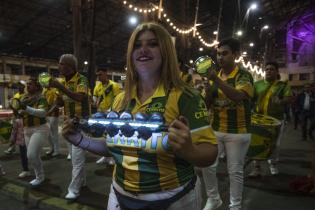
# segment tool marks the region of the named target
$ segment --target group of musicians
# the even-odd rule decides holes
[[[220,72],[208,71],[202,92],[207,108],[211,112],[212,120],[212,128],[218,144],[218,153],[216,161],[210,166],[201,169],[206,188],[207,200],[204,210],[216,209],[223,204],[219,193],[216,172],[220,155],[225,154],[230,185],[230,209],[237,210],[241,209],[243,189],[244,169],[245,158],[251,142],[251,116],[252,112],[273,117],[281,122],[280,131],[272,154],[268,160],[271,174],[278,174],[277,162],[279,158],[278,148],[285,125],[284,120],[284,105],[290,103],[291,97],[291,89],[287,82],[280,81],[278,64],[274,62],[266,62],[265,69],[266,74],[264,79],[254,82],[252,75],[234,62],[240,54],[240,44],[238,40],[232,38],[221,41],[217,48],[217,61],[220,68]],[[64,117],[69,119],[74,117],[85,118],[91,115],[91,104],[96,107],[98,112],[105,112],[110,110],[115,97],[121,92],[120,84],[108,79],[106,69],[100,69],[96,72],[98,80],[91,97],[87,78],[78,72],[78,65],[76,57],[71,54],[65,54],[60,57],[59,64],[59,72],[63,80],[51,79],[48,87],[42,88],[39,83],[37,78],[31,77],[26,84],[26,92],[19,97],[24,107],[15,112],[15,129],[22,128],[18,123],[23,124],[25,147],[20,147],[23,168],[23,172],[28,172],[28,160],[35,173],[36,178],[29,183],[35,187],[41,184],[45,179],[44,170],[40,155],[45,140],[49,139],[51,149],[46,155],[56,156],[60,154],[58,134],[58,128],[60,113],[59,108],[64,107]],[[72,161],[72,179],[68,188],[67,199],[76,199],[80,194],[80,188],[86,184],[86,178],[84,169],[85,159],[85,153],[82,148],[69,144],[69,157]],[[253,161],[253,169],[249,175],[254,177],[261,175],[260,161]],[[109,158],[107,163],[113,163],[114,159]],[[0,173],[5,174],[1,167]],[[16,136],[11,140],[16,141]]]

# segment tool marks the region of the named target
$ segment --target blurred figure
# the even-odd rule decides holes
[[[20,100],[25,91],[25,82],[23,81],[24,82],[19,82],[17,85],[18,91],[13,97],[13,99],[17,99]],[[10,140],[10,144],[7,150],[4,151],[4,153],[8,155],[12,154],[16,151],[15,144],[16,139],[15,138],[11,138]],[[17,113],[14,113],[14,116],[17,116]],[[15,121],[13,118],[13,125]],[[14,125],[13,126],[14,128]]]
[[[97,79],[98,77],[99,82],[96,83],[93,93],[93,101],[95,102],[96,106],[98,112],[106,112],[110,109],[113,102],[116,96],[121,92],[120,85],[117,83],[113,81],[108,79],[107,70],[106,68],[99,68],[96,73]],[[101,157],[100,159],[96,161],[97,164],[101,164],[106,163],[110,165],[114,165],[114,161],[112,157]]]
[[[298,95],[297,102],[298,107],[300,114],[300,119],[302,131],[302,139],[303,141],[307,140],[307,136],[308,137],[312,140],[314,140],[314,138],[312,133],[314,129],[315,125],[315,98],[315,94],[313,89],[311,85],[309,84],[305,84],[304,88],[302,93]]]
[[[279,171],[277,164],[279,157],[279,152],[281,139],[285,128],[285,106],[291,103],[292,96],[291,87],[285,82],[279,80],[279,70],[277,62],[267,62],[265,65],[265,69],[266,75],[265,79],[259,80],[254,83],[254,112],[264,115],[267,115],[275,118],[281,121],[281,125],[278,137],[275,146],[274,150],[269,160],[268,160],[270,171],[272,175],[278,175]],[[261,176],[261,167],[259,161],[253,161],[253,169],[248,176],[252,177]]]
[[[70,54],[63,54],[59,60],[59,70],[60,74],[64,77],[64,81],[60,82],[58,80],[54,79],[51,80],[49,86],[57,89],[60,95],[56,100],[56,108],[63,106],[64,108],[64,113],[66,117],[71,118],[77,117],[80,118],[85,118],[89,117],[90,113],[90,106],[88,92],[88,81],[86,77],[82,75],[78,72],[78,63],[77,59],[74,55]],[[80,148],[73,145],[71,147],[72,173],[72,177],[71,182],[68,188],[68,192],[65,198],[72,200],[76,199],[80,194],[80,190],[82,186],[86,185],[86,176],[84,168],[85,162],[85,152]]]
[[[34,170],[36,178],[30,182],[30,186],[36,187],[43,183],[45,176],[43,166],[41,159],[41,151],[45,141],[48,137],[49,133],[49,127],[46,120],[46,112],[48,107],[46,99],[42,96],[42,89],[38,81],[38,77],[31,77],[27,83],[27,93],[22,96],[21,100],[21,104],[22,108],[19,112],[23,119],[24,133],[25,142],[27,147],[27,157],[30,164]]]
[[[212,166],[202,169],[208,197],[207,202],[203,210],[213,210],[218,208],[223,204],[218,189],[218,183],[216,175],[219,158],[224,150],[227,161],[227,167],[229,175],[230,189],[230,202],[229,206],[230,210],[240,210],[242,205],[244,168],[245,157],[250,144],[251,136],[249,130],[250,126],[251,108],[251,100],[253,96],[253,79],[251,74],[247,71],[242,69],[235,63],[235,59],[239,56],[240,48],[240,42],[233,38],[220,41],[217,50],[217,58],[220,69],[219,73],[213,70],[209,71],[207,76],[209,81],[206,87],[206,95],[205,99],[208,107],[212,111],[213,115],[212,127],[218,140],[218,145],[219,151],[217,160]]]

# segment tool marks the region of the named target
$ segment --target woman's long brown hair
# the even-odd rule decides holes
[[[125,108],[131,99],[131,93],[133,88],[136,87],[139,81],[138,75],[136,71],[135,66],[132,59],[132,54],[134,50],[134,45],[137,39],[142,32],[146,31],[150,31],[154,33],[158,42],[161,53],[162,59],[162,63],[160,79],[160,83],[163,84],[165,91],[169,92],[171,88],[183,89],[185,85],[183,81],[180,78],[179,69],[176,51],[171,36],[164,27],[158,24],[153,22],[147,22],[139,25],[133,32],[129,40],[127,54],[127,69],[125,87],[125,95],[122,106]]]

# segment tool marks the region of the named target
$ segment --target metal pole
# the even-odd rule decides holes
[[[193,37],[195,37],[197,28],[196,29],[197,25],[196,27],[197,23],[198,16],[199,4],[199,0],[197,0],[196,9],[195,17],[194,24]]]
[[[81,49],[81,34],[82,30],[81,23],[81,0],[72,0],[73,21],[73,50],[74,50],[73,54],[77,57],[79,66],[80,68],[82,63],[81,60],[81,55],[80,57]]]
[[[163,4],[163,0],[160,0],[159,5],[158,19],[161,19],[162,8]]]
[[[220,6],[219,10],[218,23],[217,28],[216,41],[218,41],[220,32],[220,27],[222,15],[223,5],[223,0],[220,0]]]

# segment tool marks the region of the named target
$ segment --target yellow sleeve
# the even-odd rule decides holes
[[[122,103],[125,95],[124,92],[122,92],[118,94],[115,98],[112,104],[112,108],[110,108],[114,111],[120,111],[121,107],[122,107]]]
[[[102,84],[98,81],[97,80],[93,91],[93,96],[100,97],[101,95],[100,96],[101,90],[100,89],[102,88]]]
[[[120,93],[122,92],[122,91],[119,84],[118,83],[114,83],[113,86],[113,95],[116,96]]]

